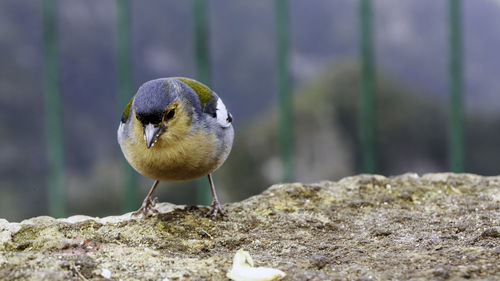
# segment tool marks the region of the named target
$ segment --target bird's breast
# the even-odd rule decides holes
[[[169,138],[168,135],[161,136],[155,145],[148,149],[143,141],[136,139],[120,143],[123,153],[128,161],[138,172],[147,177],[163,181],[184,181],[199,178],[207,175],[212,172],[220,166],[227,156],[231,145],[222,143],[224,140],[217,139],[215,134],[211,132],[206,132],[200,129],[198,131],[185,136],[181,139]]]

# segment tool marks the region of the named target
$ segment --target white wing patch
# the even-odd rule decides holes
[[[217,101],[216,111],[216,115],[217,121],[222,127],[229,127],[231,124],[231,119],[230,115],[227,110],[224,104],[220,98]]]

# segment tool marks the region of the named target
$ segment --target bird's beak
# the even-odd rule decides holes
[[[156,141],[157,141],[160,134],[160,130],[161,126],[156,126],[152,124],[149,124],[144,127],[144,135],[146,143],[147,148],[153,147]]]

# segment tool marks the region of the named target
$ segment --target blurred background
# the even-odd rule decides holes
[[[0,217],[14,222],[37,215],[66,216],[76,214],[99,216],[115,215],[139,208],[153,181],[136,174],[125,162],[116,140],[116,133],[123,108],[141,84],[155,78],[173,76],[193,77],[211,86],[222,98],[233,115],[236,134],[232,153],[227,161],[214,175],[221,202],[242,200],[280,182],[334,180],[358,173],[376,173],[387,175],[449,171],[497,175],[500,155],[500,114],[497,109],[500,102],[500,32],[500,0],[325,0],[225,1],[221,0],[161,1],[44,0],[40,1],[0,0]],[[185,183],[161,183],[156,193],[160,200],[181,204],[210,203],[207,179]]]

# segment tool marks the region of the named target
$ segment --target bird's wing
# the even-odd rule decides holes
[[[126,123],[127,119],[128,120],[132,103],[135,96],[135,94],[130,100],[128,104],[126,106],[122,114],[121,121],[122,123]]]
[[[218,98],[216,106],[216,117],[219,124],[223,127],[229,127],[231,124],[232,120],[232,116],[227,110],[224,104],[220,98]]]

